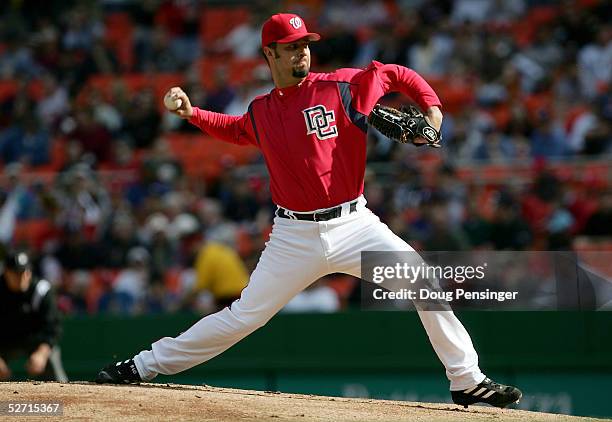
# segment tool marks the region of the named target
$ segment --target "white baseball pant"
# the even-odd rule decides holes
[[[217,313],[206,316],[176,338],[165,337],[152,344],[151,350],[142,351],[133,358],[142,380],[151,380],[158,374],[170,375],[186,370],[207,361],[223,352],[254,331],[264,325],[294,296],[324,275],[339,272],[361,277],[361,251],[414,251],[409,245],[397,236],[366,207],[364,197],[359,197],[356,213],[348,214],[349,203],[343,204],[343,216],[328,221],[314,222],[275,217],[271,235],[257,265],[239,299]],[[479,384],[485,377],[478,367],[478,357],[468,333],[452,311],[419,311],[418,314],[437,355],[445,367],[451,390],[463,390]]]

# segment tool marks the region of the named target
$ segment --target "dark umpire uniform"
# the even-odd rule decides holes
[[[32,378],[67,382],[67,377],[61,363],[60,350],[58,344],[61,331],[60,318],[51,284],[46,280],[33,276],[29,256],[23,252],[6,254],[0,278],[0,379],[10,379],[9,361],[16,358],[27,358],[26,370]]]

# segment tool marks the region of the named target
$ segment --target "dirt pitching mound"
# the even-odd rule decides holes
[[[355,399],[218,388],[206,386],[193,386],[162,384],[147,384],[123,386],[98,385],[90,383],[19,382],[15,383],[0,383],[0,402],[31,403],[63,403],[63,416],[43,418],[46,420],[70,421],[74,420],[101,421],[117,420],[128,421],[144,420],[185,421],[328,421],[494,421],[595,421],[596,419],[539,413],[471,405],[469,409],[449,404],[419,403],[366,399]],[[33,420],[29,417],[11,416],[10,421]],[[6,417],[4,412],[0,419]]]

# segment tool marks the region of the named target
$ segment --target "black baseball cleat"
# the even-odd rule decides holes
[[[496,407],[504,408],[513,403],[518,403],[522,396],[522,392],[516,387],[499,384],[494,382],[490,378],[485,378],[485,380],[476,386],[462,391],[451,391],[452,399],[455,404],[463,405],[466,409],[470,404],[481,403],[486,403]]]
[[[98,374],[94,382],[101,384],[105,383],[116,384],[123,384],[138,383],[143,381],[139,375],[133,359],[128,359],[128,360],[117,362],[104,367]]]

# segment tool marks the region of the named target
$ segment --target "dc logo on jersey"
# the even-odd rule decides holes
[[[336,125],[331,123],[335,121],[335,115],[333,110],[327,111],[323,105],[317,105],[303,110],[308,135],[315,134],[319,140],[323,140],[336,137],[338,133]]]
[[[295,28],[293,29],[298,29],[302,26],[302,22],[300,18],[298,17],[292,17],[289,21],[289,23]]]

